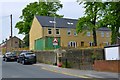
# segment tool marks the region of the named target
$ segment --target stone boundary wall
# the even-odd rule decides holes
[[[37,62],[51,64],[55,64],[56,62],[59,63],[59,62],[63,64],[64,66],[65,68],[67,63],[67,67],[72,68],[84,70],[92,70],[93,68],[94,60],[103,60],[104,58],[104,54],[103,49],[66,49],[64,50],[60,49],[56,51],[34,51],[35,55],[36,53],[37,58]],[[56,54],[57,52],[60,53],[62,53],[61,56],[58,56],[58,54]],[[57,60],[56,58],[57,55]]]
[[[34,53],[36,54],[37,58],[37,62],[42,63],[50,64],[54,64],[56,60],[56,55],[54,51],[35,51]]]

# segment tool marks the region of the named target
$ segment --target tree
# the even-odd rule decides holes
[[[112,43],[112,44],[116,44],[117,39],[117,35],[118,37],[120,34],[119,34],[120,20],[120,2],[107,2],[105,3],[106,9],[105,10],[105,14],[102,20],[100,21],[105,24],[102,24],[110,27],[108,28],[110,28],[112,32],[112,37],[111,35],[112,41],[111,39]]]
[[[28,37],[30,36],[28,36],[32,22],[32,21],[34,17],[34,15],[47,16],[51,16],[52,18],[55,14],[56,17],[63,17],[63,15],[60,15],[56,14],[57,11],[63,7],[63,5],[59,3],[61,2],[58,0],[54,2],[51,2],[54,0],[42,0],[42,1],[31,3],[25,7],[22,11],[22,15],[20,17],[21,21],[17,22],[15,27],[19,29],[19,34],[24,34],[25,36],[24,41],[25,39],[25,44],[26,42],[27,46],[29,46],[28,43],[29,45],[28,41],[29,43],[29,38]]]
[[[93,33],[93,40],[94,46],[97,46],[97,41],[96,30],[99,26],[98,21],[99,23],[99,19],[100,19],[102,15],[102,11],[104,4],[101,2],[94,2],[95,1],[93,0],[93,2],[87,2],[88,1],[86,0],[87,1],[83,3],[84,2],[77,1],[81,4],[82,3],[84,4],[85,12],[85,16],[80,18],[79,18],[77,26],[77,33],[81,32],[87,29],[88,30],[92,31]]]

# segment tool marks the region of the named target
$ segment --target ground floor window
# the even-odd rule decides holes
[[[104,47],[105,46],[109,45],[109,42],[103,42]]]
[[[92,46],[93,46],[93,42],[89,42],[89,45]]]
[[[81,45],[83,48],[84,44],[84,43],[85,42],[81,41]]]
[[[75,47],[76,49],[77,45],[77,42],[73,41],[71,41],[68,43],[68,47]]]

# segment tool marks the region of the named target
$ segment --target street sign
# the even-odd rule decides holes
[[[54,37],[53,44],[54,45],[58,45],[58,40],[55,38]]]
[[[53,43],[56,42],[54,43],[58,43],[58,40],[55,38],[54,37]]]
[[[58,43],[53,43],[53,45],[58,45]]]

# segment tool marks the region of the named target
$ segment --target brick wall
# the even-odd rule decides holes
[[[114,72],[119,72],[120,74],[120,60],[96,60],[94,65],[94,69],[97,71],[101,71]]]

